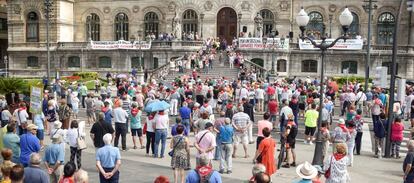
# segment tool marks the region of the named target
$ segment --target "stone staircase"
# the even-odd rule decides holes
[[[201,80],[205,80],[207,78],[219,78],[224,77],[228,80],[237,79],[239,69],[235,67],[236,68],[230,68],[228,64],[223,65],[216,63],[217,64],[213,64],[213,69],[209,69],[209,73],[204,73],[203,69],[198,70],[198,76],[200,76]],[[192,70],[188,69],[187,69],[183,71],[185,72],[183,73],[179,73],[175,71],[170,71],[168,75],[165,78],[166,81],[173,81],[176,77],[185,75],[192,76]]]

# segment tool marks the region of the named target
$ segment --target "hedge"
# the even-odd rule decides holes
[[[90,79],[94,79],[98,78],[98,73],[96,72],[77,72],[72,75],[74,76],[79,76],[81,79],[86,80]]]
[[[365,82],[365,77],[349,76],[348,79],[349,82],[358,82],[362,84],[366,83]],[[333,77],[333,80],[337,82],[338,85],[342,85],[346,84],[347,78],[348,77]],[[368,83],[372,83],[372,78],[369,78]]]

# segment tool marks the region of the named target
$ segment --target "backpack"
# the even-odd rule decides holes
[[[210,181],[210,179],[212,175],[214,172],[214,170],[211,170],[206,176],[202,176],[198,170],[196,168],[195,171],[199,177],[199,183],[209,183]]]

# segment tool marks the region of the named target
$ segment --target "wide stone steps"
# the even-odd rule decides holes
[[[217,66],[213,66],[213,69],[209,69],[209,73],[205,73],[203,69],[198,70],[198,76],[200,76],[201,80],[205,80],[207,78],[215,78],[215,79],[219,78],[224,77],[228,80],[237,79],[238,74],[239,70],[238,68],[229,68],[229,66],[225,65],[226,66],[215,65]],[[165,79],[168,81],[172,81],[177,77],[181,77],[184,75],[192,76],[192,70],[188,70],[190,69],[186,70],[185,69],[184,73],[180,73],[175,71],[170,71],[170,72],[166,77]]]

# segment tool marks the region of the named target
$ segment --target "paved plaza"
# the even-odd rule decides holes
[[[354,166],[348,168],[352,182],[377,183],[384,183],[401,182],[403,173],[402,168],[403,158],[399,159],[380,159],[374,158],[372,151],[371,139],[373,134],[367,128],[373,125],[368,121],[364,133],[362,152],[360,156],[354,156]],[[124,152],[121,151],[122,163],[120,170],[120,183],[138,182],[149,183],[153,181],[157,176],[162,175],[166,176],[173,180],[173,173],[170,167],[170,157],[166,153],[163,159],[148,157],[145,156],[145,149],[133,149],[131,136],[127,134],[127,145],[128,151]],[[222,180],[227,183],[244,182],[248,180],[251,176],[252,160],[255,148],[255,143],[248,145],[248,153],[250,157],[246,159],[240,157],[243,155],[242,146],[238,150],[238,158],[233,159],[233,174],[222,174]],[[82,168],[86,170],[89,174],[90,182],[94,183],[99,181],[98,173],[95,164],[95,149],[89,134],[90,127],[86,127],[88,148],[82,152]],[[297,139],[298,140],[296,148],[297,158],[297,165],[306,161],[311,162],[315,145],[307,145],[303,143],[303,121],[301,120],[299,126],[299,133]],[[294,166],[288,169],[282,167],[277,173],[272,176],[273,182],[291,182],[300,178],[297,176]],[[192,169],[195,165],[195,148],[191,148],[191,158]],[[219,161],[213,161],[213,168],[218,171]],[[81,109],[80,119],[84,120],[85,113]],[[66,149],[66,156],[65,160],[69,160],[69,149]],[[170,141],[168,138],[166,152],[170,151],[168,147]],[[194,142],[194,137],[191,132],[190,141]],[[46,144],[50,143],[49,137],[46,137]],[[256,114],[256,119],[260,120],[260,116]],[[272,133],[273,138],[279,135]],[[253,130],[256,132],[257,128]],[[279,153],[277,151],[276,157]]]

